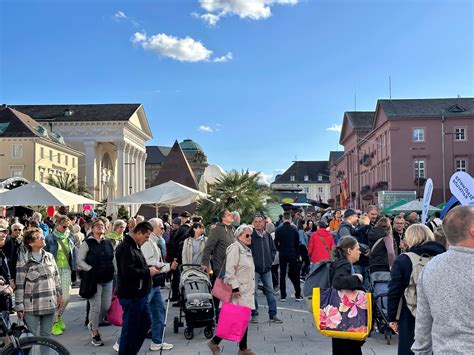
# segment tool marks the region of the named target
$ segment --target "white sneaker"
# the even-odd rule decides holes
[[[153,342],[150,345],[150,351],[168,350],[171,350],[173,347],[173,345],[168,343],[164,342],[160,344],[157,344]]]
[[[118,344],[117,340],[113,346],[113,350],[117,352],[119,352],[119,342]]]

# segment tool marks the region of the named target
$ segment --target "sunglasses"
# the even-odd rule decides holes
[[[22,231],[22,229],[15,229],[17,228],[13,229],[13,231]]]

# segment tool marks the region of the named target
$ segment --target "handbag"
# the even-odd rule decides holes
[[[372,325],[372,303],[371,294],[358,290],[338,290],[331,288],[322,289],[320,288],[313,288],[313,306],[315,323],[319,332],[323,335],[328,337],[361,341],[366,339],[370,333]]]
[[[227,303],[231,302],[232,296],[232,287],[224,282],[225,270],[225,261],[214,283],[213,287],[210,294],[224,303]],[[224,270],[224,275],[223,273]]]
[[[115,293],[112,298],[111,305],[108,311],[107,316],[107,320],[113,325],[118,326],[122,326],[123,324],[123,312],[122,307],[120,304],[118,296]]]
[[[87,272],[83,271],[80,272],[81,279],[80,283],[79,294],[82,298],[89,299],[96,294],[97,290],[97,283],[95,271],[91,270]]]
[[[225,303],[222,307],[219,314],[219,320],[216,331],[216,336],[224,339],[237,342],[241,341],[244,335],[249,323],[251,315],[251,309],[243,306],[230,303]]]

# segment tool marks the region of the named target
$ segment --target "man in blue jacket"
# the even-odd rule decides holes
[[[283,215],[283,224],[275,230],[275,246],[279,253],[280,261],[280,301],[285,302],[286,300],[286,278],[287,266],[288,268],[288,275],[295,289],[295,297],[296,301],[302,301],[300,281],[300,271],[298,266],[299,244],[299,235],[295,226],[291,224],[291,213],[286,211]]]
[[[255,310],[252,311],[252,323],[258,323],[258,305],[257,296],[258,284],[260,280],[262,281],[264,294],[267,300],[269,317],[271,322],[278,323],[282,323],[282,320],[277,317],[277,307],[273,287],[271,269],[272,264],[276,254],[276,249],[272,238],[265,230],[265,217],[262,215],[255,215],[253,222],[254,229],[252,235],[252,241],[250,248],[252,251],[255,267]]]

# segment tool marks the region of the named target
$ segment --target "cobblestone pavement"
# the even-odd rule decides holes
[[[269,323],[266,311],[266,300],[263,294],[259,291],[259,301],[260,309],[259,324],[249,324],[248,343],[250,348],[260,354],[291,354],[295,355],[306,354],[331,354],[331,339],[320,335],[315,328],[313,316],[305,310],[306,306],[304,302],[297,302],[290,296],[285,303],[278,302],[278,315],[285,323],[277,324]],[[120,328],[112,326],[100,328],[101,336],[106,346],[101,347],[94,347],[90,342],[91,338],[84,324],[86,302],[78,296],[78,289],[73,289],[71,300],[64,317],[67,328],[62,335],[55,338],[67,347],[73,355],[91,354],[116,354],[112,347],[120,333]],[[166,341],[175,345],[172,351],[163,351],[163,354],[186,355],[193,355],[210,354],[206,344],[207,340],[203,333],[203,329],[195,329],[193,340],[185,340],[183,333],[185,328],[181,328],[178,334],[173,333],[172,321],[179,309],[170,306],[167,324]],[[397,354],[397,337],[393,337],[391,345],[387,345],[383,336],[373,332],[371,337],[367,340],[363,347],[363,354],[392,355]],[[224,341],[220,344],[224,354],[236,354],[238,349],[237,343]],[[148,350],[151,341],[147,339],[142,347],[141,354],[160,354]],[[164,299],[168,294],[168,289],[162,289]]]

